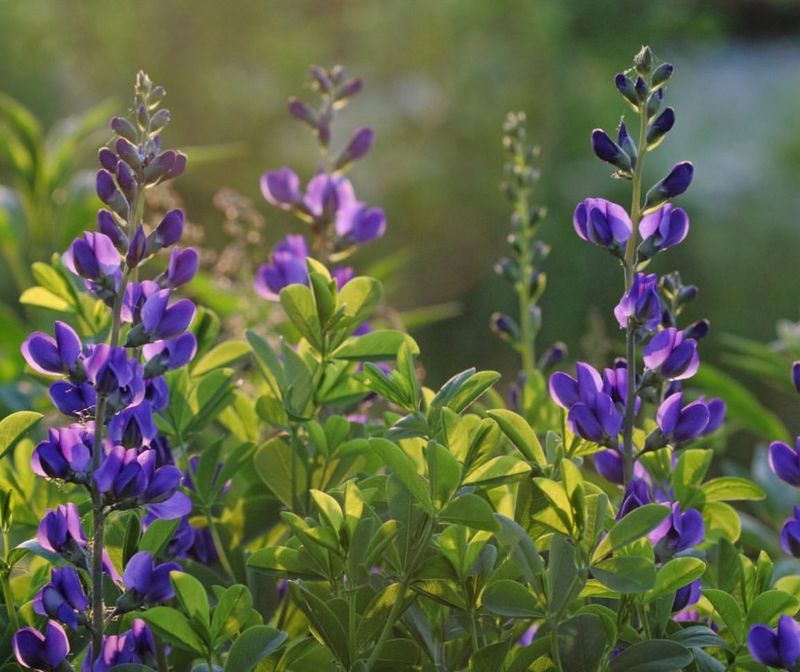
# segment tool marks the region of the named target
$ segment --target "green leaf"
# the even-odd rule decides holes
[[[710,602],[736,642],[741,642],[744,634],[744,614],[741,605],[730,594],[725,591],[717,589],[703,589],[702,593]]]
[[[541,466],[546,465],[546,458],[542,447],[535,433],[527,421],[519,415],[506,409],[487,410],[487,415],[496,421],[501,430],[517,449],[529,460]]]
[[[548,608],[551,614],[559,614],[563,608],[569,606],[569,602],[574,599],[582,587],[584,579],[578,575],[578,571],[575,560],[575,550],[565,535],[555,534],[552,538],[550,548],[548,564],[548,583],[549,587],[548,596],[549,601]],[[572,588],[580,578],[577,589]]]
[[[200,581],[194,577],[186,573],[178,571],[172,571],[170,574],[170,579],[179,603],[185,612],[192,618],[197,618],[208,627],[209,621],[209,609],[208,598],[205,589]]]
[[[27,289],[21,293],[19,300],[21,304],[34,306],[52,310],[57,312],[70,313],[75,312],[72,304],[43,287],[36,286]]]
[[[274,437],[268,441],[256,451],[253,460],[255,471],[276,498],[292,510],[295,506],[294,496],[299,493],[307,478],[304,463],[299,459],[286,441],[279,437]],[[293,476],[293,461],[294,463],[294,479]]]
[[[322,332],[313,295],[310,288],[301,284],[292,284],[283,288],[280,292],[280,301],[290,320],[304,338],[319,352],[322,348]]]
[[[674,592],[703,575],[706,568],[705,564],[701,559],[690,557],[678,557],[670,560],[657,572],[655,587],[648,594],[646,599],[649,601],[663,595]]]
[[[612,590],[626,594],[644,592],[654,587],[656,576],[656,568],[650,559],[640,556],[620,556],[607,559],[591,566],[592,575],[601,583]]]
[[[300,583],[290,582],[289,589],[296,603],[306,616],[316,634],[331,650],[347,670],[350,666],[350,655],[345,627],[331,607],[335,600],[323,600],[312,588]]]
[[[492,459],[479,466],[468,473],[462,481],[462,486],[471,485],[483,487],[495,487],[507,482],[524,477],[531,472],[531,467],[525,462],[511,455],[503,455]]]
[[[158,557],[170,541],[181,520],[179,519],[170,520],[158,519],[150,524],[142,536],[138,550],[150,552],[153,557]]]
[[[245,630],[234,642],[228,654],[224,668],[224,672],[249,672],[259,663],[274,652],[278,650],[287,638],[287,634],[268,625],[256,625]]]
[[[314,571],[309,554],[296,549],[283,546],[269,546],[254,552],[247,561],[247,565],[257,570],[263,571],[271,575],[283,576],[287,575],[296,578],[302,578],[312,580],[327,577]]]
[[[648,504],[633,510],[613,525],[596,549],[593,555],[594,559],[602,558],[609,553],[630,543],[642,537],[654,529],[669,515],[671,510],[667,507],[657,504]]]
[[[213,612],[211,623],[211,635],[215,646],[219,646],[245,627],[253,612],[252,603],[252,596],[249,589],[245,586],[240,584],[236,584],[225,589],[219,597]]]
[[[241,361],[249,355],[251,351],[250,347],[246,342],[235,340],[230,340],[219,344],[213,348],[196,362],[192,369],[192,374],[196,376],[202,375],[216,369],[231,366]]]
[[[784,615],[794,616],[800,607],[800,600],[792,594],[777,590],[768,590],[754,599],[747,612],[746,623],[748,627],[757,624],[764,624],[772,627],[776,625],[779,616]]]
[[[598,668],[603,659],[603,654],[608,644],[607,633],[604,628],[602,618],[596,614],[584,613],[571,618],[558,626],[556,633],[558,640],[559,655],[563,669],[572,672],[595,672]]]
[[[468,493],[460,496],[449,502],[439,513],[439,519],[446,522],[466,525],[474,529],[497,531],[499,526],[491,506],[486,500],[475,494]]]
[[[684,646],[673,641],[653,639],[635,643],[624,650],[612,660],[610,667],[610,672],[675,672],[682,669],[691,664],[693,657],[690,651]]]
[[[311,489],[310,493],[316,504],[331,527],[335,530],[338,536],[341,529],[343,521],[343,513],[340,505],[333,497],[319,490]]]
[[[339,292],[339,303],[344,306],[345,315],[349,318],[350,325],[355,326],[367,320],[375,310],[380,302],[383,293],[381,284],[372,277],[355,277],[345,284]]]
[[[375,330],[364,335],[352,337],[348,339],[331,354],[334,358],[346,360],[369,361],[381,361],[395,359],[400,348],[405,343],[414,355],[419,354],[419,347],[411,336],[395,330]]]
[[[512,580],[500,580],[491,583],[485,588],[481,596],[482,605],[493,614],[500,616],[514,618],[540,618],[544,615],[542,609],[536,597],[520,582]]]
[[[713,451],[701,449],[687,449],[680,454],[675,470],[672,476],[672,481],[677,498],[685,508],[691,503],[691,498],[700,486],[713,458]]]
[[[757,501],[765,498],[766,494],[762,488],[748,479],[730,476],[714,478],[702,485],[702,491],[707,502],[726,501]]]
[[[206,649],[199,635],[192,627],[188,619],[178,610],[170,607],[158,606],[149,609],[141,613],[140,617],[145,620],[160,638],[174,645],[192,652],[198,655],[205,655]]]
[[[10,450],[15,446],[17,442],[41,420],[42,414],[30,411],[18,411],[7,416],[0,420],[0,459]]]
[[[543,593],[542,581],[541,577],[544,572],[544,564],[533,541],[524,529],[515,521],[500,514],[494,514],[500,525],[500,529],[495,535],[499,543],[508,553],[527,581],[539,594]]]
[[[402,449],[392,442],[382,438],[371,438],[370,447],[381,456],[383,461],[411,494],[427,512],[433,513],[433,506],[428,486],[422,476],[418,474],[413,461],[404,453]]]

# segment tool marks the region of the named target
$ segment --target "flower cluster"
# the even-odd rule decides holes
[[[323,158],[316,173],[302,190],[300,177],[288,167],[263,173],[260,183],[261,192],[268,203],[292,214],[307,225],[313,239],[313,254],[321,258],[344,259],[357,247],[382,237],[386,229],[386,218],[382,209],[370,206],[357,198],[352,183],[344,174],[358,160],[363,158],[372,147],[374,134],[370,128],[359,128],[344,146],[337,151],[331,149],[332,127],[336,112],[363,88],[361,80],[348,78],[345,69],[339,66],[328,70],[313,66],[310,71],[313,83],[320,96],[319,106],[315,109],[295,98],[290,99],[288,107],[291,115],[311,128],[320,146]],[[254,284],[255,292],[269,300],[276,300],[281,289],[290,284],[309,284],[306,259],[310,251],[303,235],[289,235],[273,248],[269,261],[258,268]],[[340,285],[352,276],[352,270],[345,267],[333,271]]]
[[[38,541],[43,550],[59,555],[67,565],[52,568],[50,580],[35,597],[34,610],[50,619],[43,634],[30,627],[19,629],[12,643],[19,664],[38,670],[59,669],[70,651],[63,624],[73,631],[84,625],[93,634],[90,652],[86,657],[83,669],[100,672],[122,663],[154,664],[156,653],[154,637],[143,620],[135,620],[127,632],[104,636],[108,618],[103,601],[103,575],[119,588],[126,587],[112,616],[172,597],[168,573],[179,565],[172,563],[155,566],[151,554],[139,551],[129,560],[121,578],[110,560],[103,541],[104,521],[114,511],[144,507],[150,517],[173,519],[189,515],[192,501],[180,489],[183,476],[173,460],[166,438],[160,436],[154,416],[166,408],[169,394],[163,373],[186,365],[195,355],[196,339],[187,331],[196,311],[192,301],[173,298],[175,290],[192,279],[199,265],[196,250],[178,248],[184,225],[183,212],[172,209],[149,231],[143,219],[143,191],[184,172],[186,155],[161,148],[161,133],[171,116],[160,104],[165,92],[139,72],[132,120],[116,117],[110,122],[116,138],[112,146],[100,149],[96,192],[106,207],[98,211],[96,231],[86,232],[75,240],[63,256],[63,264],[84,283],[85,289],[109,307],[111,325],[107,340],[88,342],[66,323],[56,322],[53,336],[39,331],[30,335],[20,349],[29,366],[41,375],[58,378],[50,385],[50,396],[57,409],[74,420],[70,425],[50,429],[47,438],[36,446],[30,465],[41,477],[77,484],[87,490],[92,506],[92,538],[88,541],[76,504],[71,502],[47,513],[39,526]],[[138,279],[143,262],[165,249],[171,250],[166,268],[153,279]],[[83,585],[82,571],[91,574],[91,586]]]

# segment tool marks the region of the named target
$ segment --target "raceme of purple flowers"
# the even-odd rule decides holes
[[[75,239],[63,256],[63,265],[82,280],[86,289],[112,309],[112,341],[85,342],[69,324],[56,321],[53,334],[33,332],[22,345],[21,353],[33,372],[56,379],[49,387],[53,404],[73,422],[49,429],[47,437],[35,447],[30,466],[38,476],[84,485],[106,513],[136,507],[144,507],[151,522],[156,518],[186,518],[192,507],[190,498],[179,489],[184,476],[174,464],[167,440],[160,436],[154,417],[168,405],[168,388],[162,374],[187,364],[196,354],[196,337],[187,331],[196,313],[193,302],[173,297],[175,289],[190,281],[198,269],[197,251],[177,247],[184,229],[184,214],[179,210],[168,211],[148,233],[140,218],[139,202],[145,189],[184,172],[186,156],[172,150],[162,151],[158,133],[170,118],[165,109],[152,113],[155,107],[145,95],[135,123],[116,117],[110,124],[118,137],[112,148],[101,149],[95,190],[106,207],[98,212],[97,231],[86,232]],[[72,501],[47,512],[39,525],[37,539],[42,550],[59,556],[68,564],[52,568],[50,579],[34,598],[34,611],[50,619],[43,634],[28,626],[17,631],[12,645],[19,664],[44,671],[59,668],[70,651],[63,625],[72,630],[89,623],[90,597],[77,569],[106,573],[114,583],[125,586],[128,604],[153,604],[173,597],[168,573],[180,567],[175,563],[156,564],[148,552],[134,554],[121,577],[102,548],[103,567],[93,567],[88,541],[77,506]],[[122,663],[156,664],[155,638],[142,620],[134,620],[128,632],[103,637],[101,651],[86,656],[83,669],[102,672]],[[163,271],[152,280],[138,280],[138,268],[143,262],[165,248],[172,248]],[[136,91],[155,92],[146,76],[140,74]]]

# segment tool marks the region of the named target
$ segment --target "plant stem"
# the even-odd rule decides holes
[[[226,552],[212,515],[210,509],[206,506],[205,511],[207,522],[213,542],[217,550],[221,566],[227,574],[233,585],[238,582]]]
[[[102,494],[93,486],[91,491],[92,501],[93,528],[92,591],[92,664],[96,661],[101,654],[104,626],[103,577],[103,548],[105,515],[103,509]],[[107,403],[106,395],[98,395],[95,419],[95,429],[92,460],[93,473],[97,471],[101,464],[101,457],[104,427]]]
[[[626,356],[627,360],[626,401],[623,430],[623,457],[624,483],[626,487],[633,477],[634,459],[633,436],[636,400],[636,327],[633,320],[629,317],[626,330]],[[641,216],[641,181],[644,159],[647,149],[647,113],[643,103],[640,115],[639,133],[636,164],[632,175],[631,235],[627,243],[625,254],[625,289],[626,293],[631,289],[636,271],[636,249],[638,237],[638,227]]]

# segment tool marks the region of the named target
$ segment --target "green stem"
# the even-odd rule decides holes
[[[641,217],[641,181],[644,159],[647,149],[647,111],[643,108],[640,112],[639,133],[636,164],[632,175],[632,194],[631,215],[632,231],[625,250],[625,291],[628,292],[632,286],[636,270],[636,249],[638,237],[638,228]],[[627,391],[623,430],[623,454],[624,484],[627,485],[633,478],[634,459],[633,436],[636,394],[636,345],[635,336],[636,328],[633,320],[629,318],[626,331],[627,376],[626,385]]]
[[[207,522],[213,542],[217,550],[221,566],[228,576],[232,584],[237,583],[237,579],[227,555],[224,545],[220,536],[210,509],[206,506],[205,513]]]
[[[12,631],[16,631],[19,627],[19,623],[15,607],[13,592],[11,588],[9,574],[4,571],[0,577],[0,583],[2,583],[2,590],[8,616],[10,626]]]
[[[102,495],[96,488],[92,488],[93,541],[92,578],[92,662],[96,661],[101,654],[104,625],[103,577],[103,550],[105,517],[102,501]],[[97,401],[92,462],[94,473],[100,468],[103,436],[103,429],[105,421],[107,402],[105,395],[99,395]]]
[[[534,269],[531,257],[530,240],[530,232],[528,225],[530,218],[530,210],[528,201],[530,189],[522,189],[517,198],[516,209],[522,222],[521,233],[519,238],[521,267],[521,278],[517,285],[520,334],[520,340],[518,347],[522,362],[522,368],[526,380],[532,379],[535,369],[535,336],[530,311],[531,304],[530,279]]]

